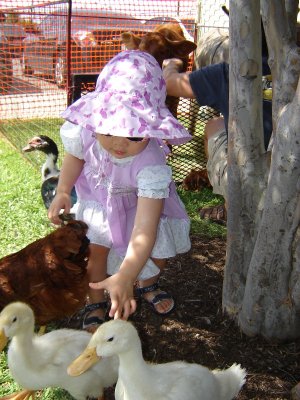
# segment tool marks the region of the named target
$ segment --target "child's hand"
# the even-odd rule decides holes
[[[124,275],[120,272],[119,272],[101,282],[95,283],[90,283],[89,286],[93,289],[106,289],[109,293],[111,301],[111,308],[109,314],[110,317],[116,319],[122,319],[127,320],[130,314],[134,313],[136,309],[136,302],[133,296],[133,283]]]
[[[71,196],[67,193],[62,192],[58,192],[55,196],[49,208],[48,213],[48,217],[51,221],[53,223],[57,225],[61,225],[61,220],[59,217],[60,212],[63,208],[64,212],[64,213],[68,214],[70,211],[72,204],[71,200]]]

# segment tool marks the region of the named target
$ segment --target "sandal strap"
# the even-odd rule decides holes
[[[158,283],[155,283],[151,285],[146,287],[138,288],[137,289],[137,294],[138,292],[139,296],[142,296],[144,294],[154,291],[159,289],[159,287]]]
[[[98,326],[102,324],[105,320],[105,317],[101,318],[97,316],[89,316],[89,314],[93,311],[98,309],[102,309],[106,311],[108,307],[108,303],[107,301],[103,301],[103,302],[87,304],[84,309],[84,312],[82,322],[82,329],[85,329],[92,326]]]
[[[108,303],[107,301],[103,301],[103,302],[87,304],[85,307],[84,312],[87,313],[91,312],[98,309],[107,309],[108,305]]]
[[[90,326],[97,326],[103,324],[105,321],[106,320],[101,318],[94,316],[90,317],[85,317],[82,324],[82,329],[85,329]]]
[[[158,293],[151,301],[152,304],[155,305],[159,303],[163,300],[165,299],[169,299],[174,301],[173,297],[168,293],[166,292],[160,292],[162,293]]]
[[[149,304],[150,304],[153,309],[155,313],[161,316],[165,316],[169,314],[174,310],[175,306],[175,301],[172,295],[167,292],[163,291],[162,291],[159,293],[150,300],[146,299],[144,300]],[[168,299],[172,301],[172,303],[169,308],[166,312],[158,312],[156,308],[156,307],[160,302],[164,300],[164,299]]]

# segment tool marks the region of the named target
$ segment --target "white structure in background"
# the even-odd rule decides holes
[[[210,29],[215,27],[224,28],[229,28],[229,18],[222,9],[223,4],[228,8],[229,6],[229,0],[214,0],[214,2],[207,0],[198,0],[199,4],[198,26],[201,34]]]
[[[121,11],[128,13],[136,17],[146,17],[165,16],[174,17],[176,16],[195,19],[197,7],[197,0],[98,0],[94,0],[94,5],[92,0],[73,0],[73,4],[79,7],[99,7],[116,11]]]
[[[197,14],[197,0],[73,0],[72,5],[77,8],[100,9],[105,9],[127,13],[139,18],[147,17],[146,18],[158,16],[181,17],[194,19]],[[47,6],[51,5],[52,11],[57,3],[57,7],[61,9],[63,3],[68,4],[68,1],[38,0],[11,0],[0,0],[0,9],[4,10],[29,7],[32,9],[39,6]]]

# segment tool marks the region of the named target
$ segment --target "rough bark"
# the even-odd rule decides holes
[[[260,334],[269,339],[286,340],[300,337],[300,292],[299,233],[300,209],[299,186],[300,156],[300,125],[299,121],[300,109],[299,97],[286,107],[278,121],[275,143],[272,153],[272,160],[267,191],[265,198],[265,205],[251,262],[249,266],[242,308],[238,318],[242,331],[249,335]]]
[[[297,0],[285,0],[285,7],[287,15],[288,23],[290,31],[290,33],[295,40],[296,38],[296,31],[297,17],[299,5],[299,1]]]
[[[261,199],[265,185],[266,158],[264,154],[262,123],[262,110],[261,106],[262,96],[261,71],[261,33],[259,11],[259,2],[242,1],[230,1],[230,112],[228,136],[228,207],[227,230],[227,257],[223,293],[223,307],[229,313],[235,315],[239,312],[243,299],[249,264],[251,259],[257,234],[257,226],[259,219]]]
[[[284,340],[292,339],[300,336],[300,320],[299,316],[300,300],[300,227],[300,199],[299,195],[300,183],[300,118],[300,92],[299,83],[300,63],[299,50],[295,45],[293,30],[289,28],[290,24],[284,1],[261,0],[262,14],[268,44],[273,84],[273,124],[275,136],[270,168],[267,164],[261,141],[262,135],[261,115],[253,103],[261,105],[260,67],[256,77],[254,72],[257,68],[259,55],[255,43],[258,39],[256,32],[260,28],[259,2],[236,1],[231,0],[230,5],[231,73],[230,92],[229,155],[228,166],[229,182],[228,205],[228,232],[227,255],[223,293],[223,306],[225,311],[233,315],[238,322],[243,332],[249,335],[260,334],[269,339]],[[266,172],[268,181],[263,180]],[[249,31],[247,24],[252,27]]]

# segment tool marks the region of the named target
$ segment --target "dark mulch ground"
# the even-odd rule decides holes
[[[157,363],[179,360],[200,363],[212,369],[229,367],[234,362],[241,364],[248,372],[247,381],[239,395],[237,400],[262,399],[269,400],[290,399],[290,390],[300,379],[300,340],[286,344],[272,344],[261,338],[250,338],[242,334],[237,326],[227,317],[222,312],[221,302],[223,271],[225,256],[225,241],[221,239],[207,239],[192,237],[192,249],[189,253],[175,258],[168,268],[161,280],[161,285],[176,296],[177,304],[176,312],[164,319],[153,313],[148,305],[142,302],[139,306],[135,315],[131,318],[138,330],[142,341],[145,359]],[[106,395],[107,400],[114,400],[113,389],[108,389]]]

